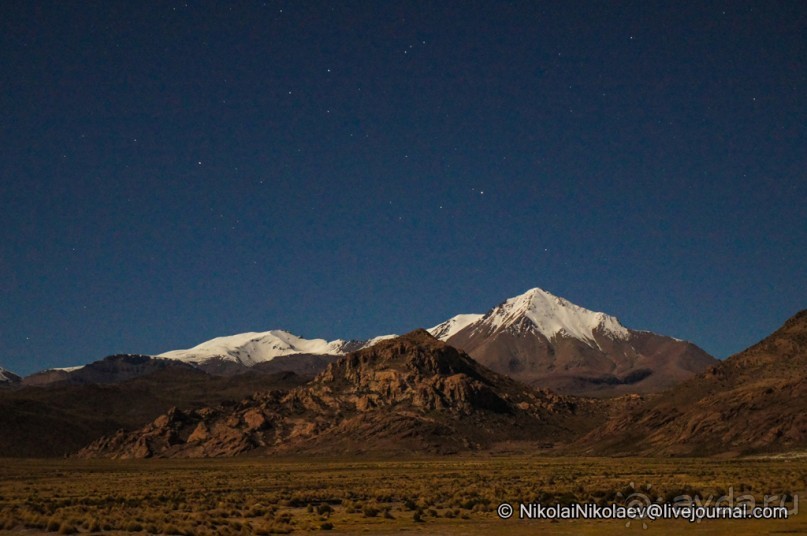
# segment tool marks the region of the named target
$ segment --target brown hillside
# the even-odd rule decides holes
[[[641,406],[635,411],[613,419],[576,443],[583,452],[601,454],[637,453],[641,454],[694,455],[737,454],[788,450],[807,446],[807,311],[802,311],[790,319],[777,331],[757,344],[709,369],[704,373]]]

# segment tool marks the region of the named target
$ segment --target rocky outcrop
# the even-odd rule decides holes
[[[256,394],[236,404],[185,411],[174,409],[137,431],[118,433],[98,440],[78,453],[83,457],[111,457],[234,456],[248,451],[273,452],[344,452],[410,450],[441,452],[486,448],[503,441],[525,441],[543,444],[567,439],[592,427],[600,416],[598,406],[592,402],[560,396],[548,391],[531,389],[488,370],[463,353],[435,339],[425,331],[420,330],[345,356],[332,364],[309,383],[286,393],[277,391]]]

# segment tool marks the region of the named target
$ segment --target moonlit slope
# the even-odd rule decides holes
[[[480,314],[459,314],[429,329],[428,332],[433,336],[441,341],[445,341],[453,335],[469,325],[481,319],[484,316]]]
[[[575,338],[590,344],[597,344],[594,335],[595,330],[614,339],[627,339],[631,333],[614,317],[601,312],[595,312],[576,305],[539,288],[534,288],[521,295],[509,299],[489,312],[483,317],[471,325],[471,329],[497,331],[511,327],[524,318],[529,319],[536,330],[549,340],[558,335]]]
[[[340,339],[329,341],[322,339],[306,339],[282,330],[273,330],[261,333],[251,332],[215,338],[189,349],[169,351],[156,356],[199,365],[213,359],[219,359],[235,362],[250,367],[256,364],[270,361],[277,357],[301,354],[328,355],[340,355],[373,345],[383,340],[395,337],[395,334],[376,337],[367,341],[347,341]]]
[[[197,364],[204,362],[212,358],[219,358],[240,363],[246,366],[251,366],[258,363],[270,361],[276,357],[297,354],[339,355],[345,341],[337,340],[329,342],[323,339],[305,339],[282,330],[274,330],[260,333],[250,332],[229,336],[219,337],[202,343],[190,349],[165,352],[156,356]]]
[[[382,341],[394,338],[399,335],[393,334],[384,335],[375,337],[368,340],[362,343],[361,344],[361,348],[366,348],[374,345]]]
[[[19,380],[18,376],[5,369],[0,366],[0,383],[15,383]]]

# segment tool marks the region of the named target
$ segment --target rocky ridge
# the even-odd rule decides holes
[[[576,442],[582,453],[594,454],[692,455],[741,454],[790,450],[807,447],[807,311],[802,311],[790,319],[776,332],[749,348],[728,358],[688,381],[622,415],[618,415]]]

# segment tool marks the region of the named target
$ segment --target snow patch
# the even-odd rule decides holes
[[[398,335],[394,334],[384,335],[375,337],[368,340],[360,347],[362,349],[370,347],[380,342],[398,337]]]
[[[0,368],[0,382],[5,382],[9,383],[16,382],[18,378],[18,376],[11,372],[1,367]]]
[[[459,314],[427,330],[430,334],[441,341],[445,341],[455,334],[471,324],[481,319],[485,315],[477,314]]]
[[[69,367],[53,368],[47,370],[59,371],[68,372],[72,372],[85,368],[85,364],[80,366],[73,366]]]

